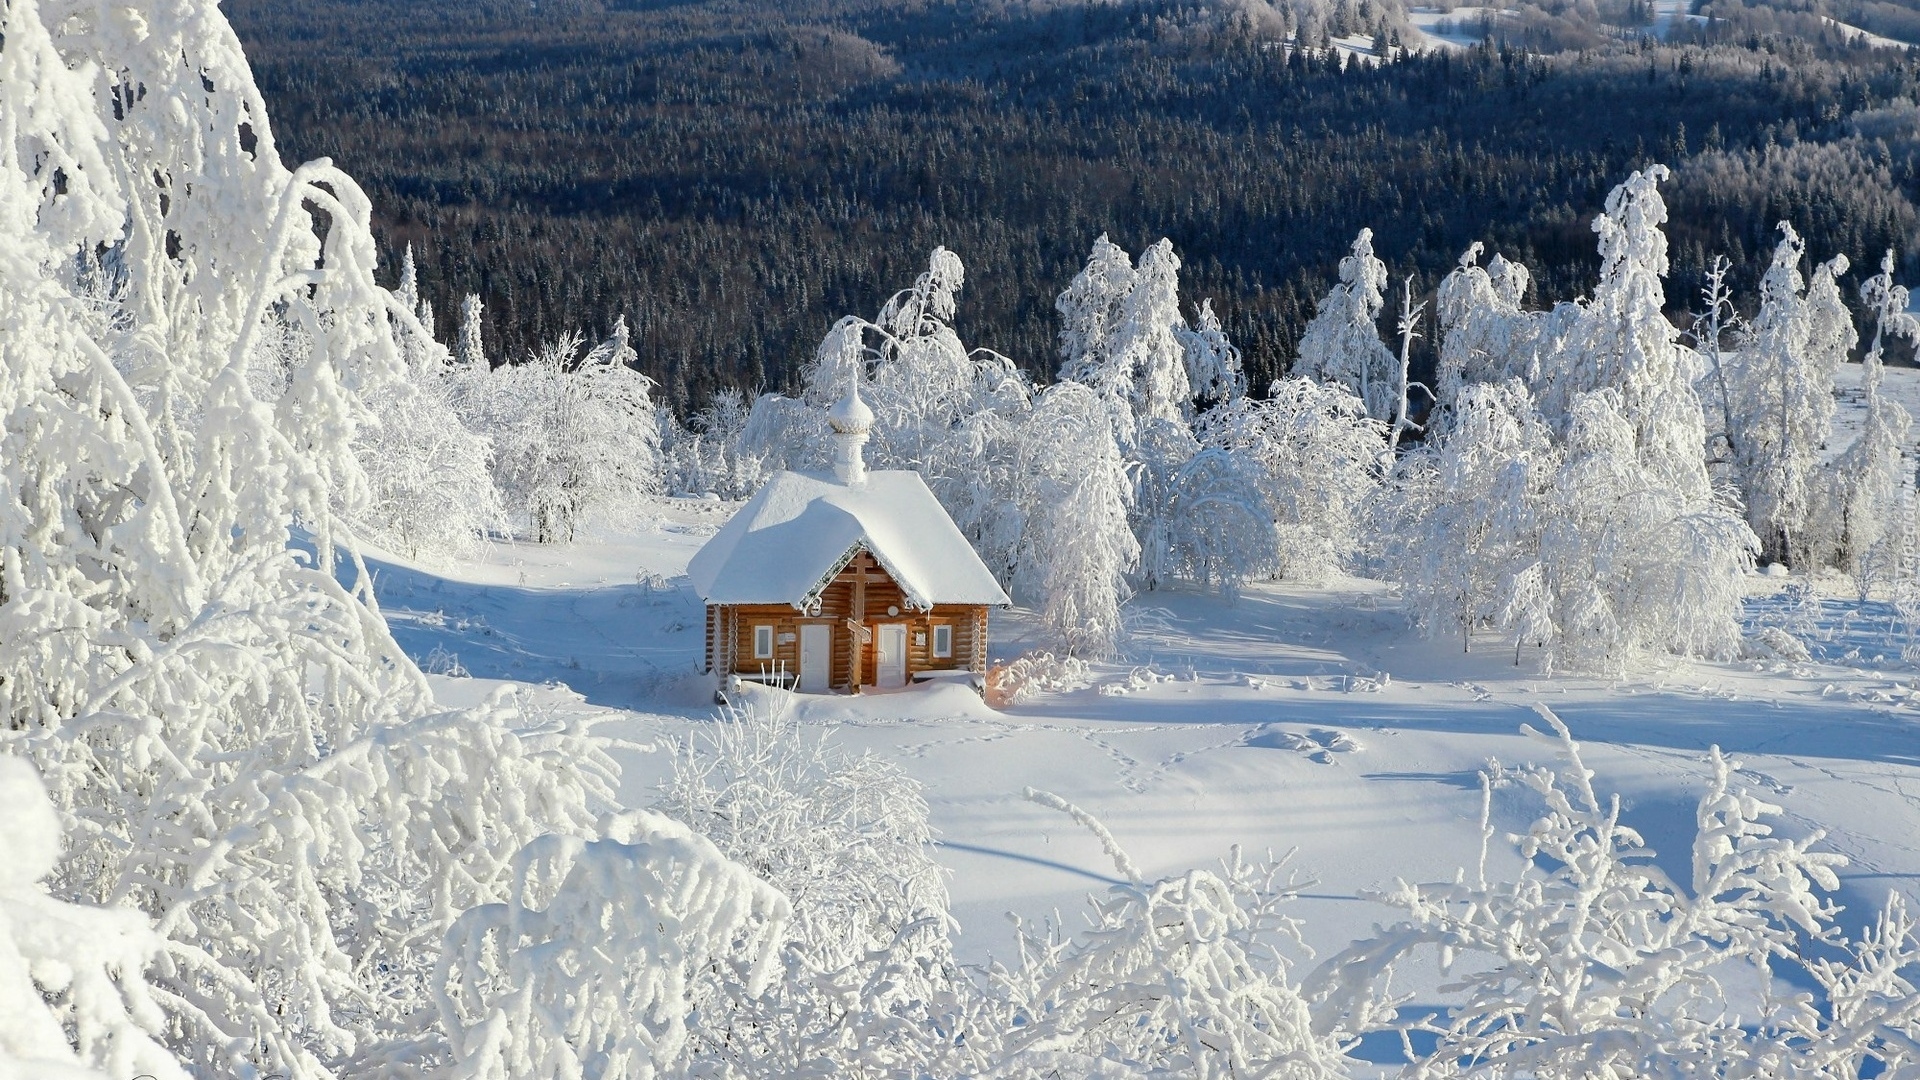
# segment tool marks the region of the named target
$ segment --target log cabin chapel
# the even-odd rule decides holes
[[[862,452],[875,418],[850,379],[847,394],[827,412],[836,455],[832,473],[780,472],[773,476],[689,562],[688,575],[706,605],[706,670],[717,677],[722,691],[735,679],[773,683],[806,692],[900,687],[917,680],[950,676],[978,680],[985,672],[989,608],[1011,604],[1008,597],[916,471],[866,470]]]

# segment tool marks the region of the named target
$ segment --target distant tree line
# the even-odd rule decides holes
[[[369,188],[388,274],[411,243],[444,341],[468,291],[485,300],[489,360],[518,363],[575,329],[599,339],[624,315],[639,364],[683,417],[725,388],[789,389],[834,317],[874,306],[936,244],[961,253],[972,272],[959,331],[1039,374],[1053,369],[1058,323],[1048,300],[1103,232],[1131,250],[1171,237],[1194,299],[1209,297],[1256,390],[1284,372],[1347,243],[1363,224],[1377,230],[1379,257],[1429,292],[1474,239],[1531,267],[1535,303],[1571,299],[1596,272],[1589,222],[1620,175],[1653,159],[1673,164],[1674,317],[1692,302],[1715,255],[1733,260],[1732,284],[1751,296],[1784,219],[1795,223],[1814,257],[1897,248],[1910,260],[1918,227],[1914,124],[1889,104],[1920,97],[1920,62],[1904,54],[1709,23],[1686,45],[1624,40],[1586,51],[1543,56],[1496,42],[1373,66],[1287,45],[1260,21],[1158,2],[1040,8],[899,4],[504,5],[325,0],[295,10],[266,0],[234,0],[227,8],[246,44],[288,159],[331,156]]]

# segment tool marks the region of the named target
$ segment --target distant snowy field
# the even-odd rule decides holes
[[[1622,794],[1628,819],[1682,878],[1706,749],[1716,744],[1739,756],[1748,788],[1784,806],[1791,829],[1828,829],[1827,847],[1846,855],[1843,922],[1857,929],[1892,888],[1912,893],[1920,874],[1920,669],[1902,658],[1905,629],[1886,603],[1857,604],[1837,578],[1813,596],[1782,591],[1787,581],[1755,575],[1748,621],[1788,625],[1809,642],[1811,663],[1680,663],[1628,683],[1539,676],[1536,658],[1500,647],[1420,638],[1381,585],[1356,579],[1324,588],[1260,585],[1233,603],[1194,593],[1154,593],[1135,599],[1131,656],[1097,668],[1097,684],[999,713],[959,687],[799,700],[807,721],[835,729],[838,743],[895,761],[925,784],[968,960],[1007,955],[1012,941],[1004,913],[1077,919],[1085,894],[1109,884],[1114,870],[1094,840],[1065,818],[1022,799],[1026,785],[1052,790],[1100,815],[1150,876],[1213,862],[1238,843],[1253,851],[1299,849],[1293,864],[1310,883],[1296,909],[1323,956],[1394,914],[1360,895],[1401,879],[1447,879],[1479,858],[1480,770],[1487,761],[1540,761],[1549,750],[1519,732],[1546,703],[1586,746],[1601,789]],[[442,699],[461,704],[510,681],[563,713],[604,713],[606,731],[662,747],[716,721],[709,681],[699,673],[704,611],[684,579],[684,564],[733,508],[727,504],[674,499],[645,527],[568,546],[499,545],[478,562],[434,569],[383,559],[376,565],[379,600],[401,643],[432,670],[467,672],[437,679]],[[661,753],[627,752],[627,797],[638,802],[664,770]],[[1018,611],[997,616],[992,654],[1000,661],[1027,651],[1027,623]],[[1524,831],[1535,808],[1500,793],[1493,808],[1497,828]],[[1920,413],[1920,370],[1889,371],[1893,391]],[[1857,373],[1842,375],[1842,424]],[[1516,858],[1496,841],[1495,862]]]

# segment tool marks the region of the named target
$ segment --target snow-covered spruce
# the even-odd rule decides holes
[[[1340,281],[1320,302],[1315,315],[1301,336],[1293,374],[1342,386],[1362,400],[1369,416],[1382,421],[1393,420],[1400,391],[1396,359],[1381,340],[1376,325],[1385,302],[1386,267],[1373,253],[1371,229],[1362,229],[1339,267]]]
[[[1799,267],[1805,256],[1805,243],[1784,221],[1771,265],[1761,281],[1760,304],[1742,344],[1726,361],[1728,431],[1732,434],[1732,465],[1747,506],[1747,520],[1762,541],[1762,554],[1771,560],[1803,566],[1821,561],[1834,544],[1815,523],[1814,510],[1820,499],[1819,458],[1830,436],[1834,407],[1833,378],[1857,339],[1835,279],[1848,268],[1844,255],[1815,267],[1811,283],[1803,280]]]

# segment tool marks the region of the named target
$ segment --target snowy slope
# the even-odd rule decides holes
[[[1208,864],[1237,843],[1254,850],[1299,848],[1294,864],[1314,881],[1300,907],[1313,946],[1332,951],[1390,914],[1357,894],[1402,879],[1446,878],[1478,858],[1479,771],[1487,760],[1539,760],[1541,747],[1518,733],[1548,703],[1589,746],[1600,783],[1625,795],[1628,817],[1668,859],[1683,859],[1705,748],[1719,744],[1743,758],[1745,782],[1785,806],[1796,829],[1830,828],[1829,846],[1850,856],[1842,900],[1857,914],[1920,872],[1920,709],[1914,669],[1887,638],[1891,612],[1832,599],[1795,605],[1773,594],[1780,582],[1756,577],[1752,619],[1791,623],[1814,638],[1816,662],[1802,665],[1680,664],[1630,684],[1537,676],[1534,660],[1493,644],[1464,653],[1460,641],[1423,641],[1378,584],[1356,580],[1325,588],[1257,586],[1235,603],[1182,592],[1137,600],[1133,657],[1098,669],[1099,685],[997,713],[963,688],[801,699],[807,721],[838,728],[838,742],[895,760],[926,785],[969,960],[1008,950],[1005,914],[1073,913],[1114,872],[1095,841],[1061,816],[1021,799],[1027,785],[1055,791],[1097,813],[1149,874]],[[710,503],[672,502],[657,529],[563,548],[499,547],[477,564],[435,571],[385,560],[379,567],[379,598],[403,645],[444,670],[452,653],[473,678],[440,678],[442,697],[468,701],[500,680],[549,685],[534,693],[563,710],[608,713],[608,730],[660,745],[713,721],[709,682],[697,675],[703,614],[684,577],[684,564],[727,509]],[[627,797],[641,800],[663,768],[659,754],[628,752]],[[997,621],[993,654],[1003,660],[1029,648],[1017,612]],[[1525,828],[1533,808],[1500,795],[1495,823],[1506,832]]]
[[[1477,44],[1481,38],[1480,24],[1487,7],[1456,7],[1447,12],[1435,7],[1413,7],[1408,10],[1408,21],[1418,33],[1418,38],[1409,44],[1422,49],[1441,48],[1465,49]]]

